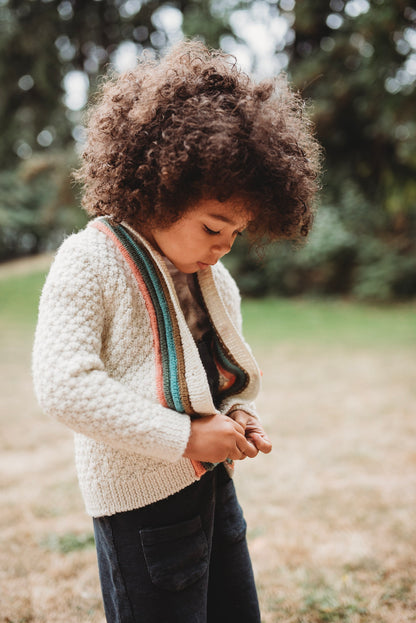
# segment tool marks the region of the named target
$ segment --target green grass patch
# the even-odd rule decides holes
[[[339,623],[343,622],[348,623],[356,621],[358,615],[360,621],[367,613],[367,610],[356,603],[342,604],[334,593],[329,590],[324,593],[306,596],[304,607],[300,611],[301,616],[299,621],[316,621],[320,623]]]
[[[416,303],[386,306],[374,306],[334,300],[289,299],[268,298],[264,299],[250,299],[243,301],[244,332],[248,341],[261,346],[282,342],[301,343],[320,343],[325,346],[332,345],[409,347],[416,345]],[[0,280],[0,331],[33,331],[36,323],[39,298],[46,275],[44,271],[34,273],[14,276]]]
[[[42,539],[40,545],[45,549],[51,551],[56,551],[60,553],[66,554],[74,551],[78,551],[91,548],[95,546],[94,535],[90,532],[79,534],[69,532],[61,535],[51,534]]]
[[[416,345],[416,303],[387,306],[376,306],[333,300],[287,299],[268,298],[243,301],[244,332],[247,340],[263,346],[275,343],[284,342],[320,343],[325,346],[334,345],[403,347]]]
[[[39,299],[46,275],[44,271],[23,275],[18,275],[0,280],[0,329],[27,329],[32,330],[36,323]]]
[[[368,612],[363,602],[362,597],[355,592],[346,591],[345,588],[341,591],[334,586],[329,584],[322,578],[318,576],[309,579],[303,586],[303,604],[299,611],[299,622],[312,623],[352,623],[356,621],[367,621]]]

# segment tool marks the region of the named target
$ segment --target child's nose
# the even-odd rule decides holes
[[[215,254],[219,254],[219,258],[226,254],[230,252],[231,248],[232,248],[233,240],[230,241],[226,241],[219,243],[214,244],[212,248],[212,250]]]

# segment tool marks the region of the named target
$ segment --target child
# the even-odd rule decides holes
[[[311,224],[311,202],[316,190],[319,151],[303,113],[301,100],[289,90],[285,80],[256,84],[238,69],[225,54],[208,50],[199,42],[180,43],[159,62],[144,60],[134,70],[107,80],[89,118],[87,144],[78,177],[85,185],[83,205],[94,218],[84,230],[66,239],[56,257],[42,293],[33,362],[35,387],[42,408],[74,430],[77,472],[87,511],[93,517],[101,584],[108,623],[259,623],[259,608],[245,536],[245,524],[230,477],[236,461],[271,451],[271,444],[256,414],[253,402],[259,390],[259,369],[242,336],[238,288],[220,261],[244,229],[254,240],[305,237]]]

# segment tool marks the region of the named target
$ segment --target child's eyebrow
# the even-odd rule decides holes
[[[222,214],[212,213],[208,213],[208,216],[212,218],[214,218],[228,224],[235,226],[237,226],[237,223],[233,220],[226,216]]]

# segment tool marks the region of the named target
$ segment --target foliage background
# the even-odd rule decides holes
[[[416,34],[416,13],[409,0],[249,0],[181,0],[169,2],[121,0],[0,0],[0,75],[2,87],[0,106],[0,261],[55,248],[66,233],[84,225],[86,219],[79,207],[79,190],[71,183],[70,172],[76,165],[84,135],[82,116],[88,93],[93,94],[100,76],[111,65],[121,70],[144,50],[156,55],[182,36],[197,36],[236,55],[241,66],[262,79],[284,70],[309,103],[319,139],[325,149],[325,169],[315,226],[307,244],[298,249],[286,241],[264,249],[260,257],[242,241],[228,261],[244,293],[252,295],[340,295],[380,301],[409,298],[416,296]]]

